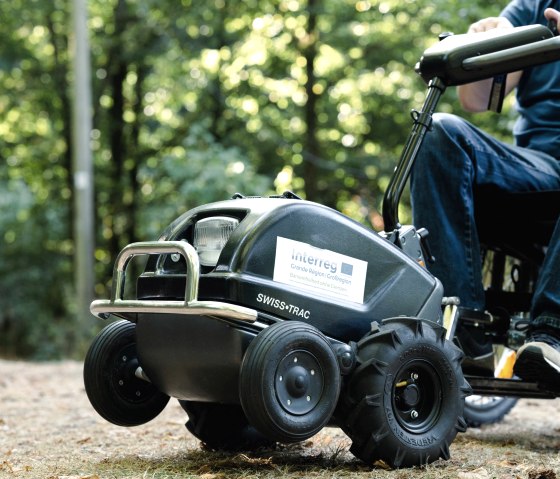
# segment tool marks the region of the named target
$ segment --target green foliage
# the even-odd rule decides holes
[[[72,344],[74,340],[73,330],[66,320],[66,304],[71,288],[71,266],[67,240],[64,226],[67,221],[64,210],[49,207],[48,203],[38,203],[29,187],[22,181],[11,181],[0,195],[0,223],[2,227],[2,245],[0,267],[1,288],[0,303],[0,350],[6,354],[51,358],[69,354],[73,351]]]
[[[241,149],[237,147],[225,147],[214,138],[202,124],[195,124],[190,130],[186,138],[170,152],[161,158],[152,158],[139,172],[141,187],[141,200],[138,217],[141,237],[156,238],[171,221],[184,212],[199,205],[230,197],[235,193],[241,191],[247,195],[261,195],[269,189],[270,183],[264,176],[256,174],[253,167],[247,160]]]
[[[236,191],[246,194],[268,194],[290,189],[303,196],[337,208],[360,221],[382,227],[379,204],[411,124],[409,111],[421,105],[425,87],[414,73],[414,63],[442,31],[462,32],[476,19],[498,13],[500,6],[479,0],[252,0],[237,2],[221,0],[94,0],[88,2],[92,69],[94,129],[91,138],[95,166],[97,246],[96,253],[97,296],[107,297],[113,261],[119,250],[130,241],[155,238],[174,217],[195,205],[226,198]],[[0,33],[0,320],[0,354],[51,357],[76,352],[76,326],[72,317],[73,192],[71,102],[69,1],[14,0],[0,3],[3,27]],[[511,110],[499,117],[491,114],[471,118],[493,133],[506,137],[512,120]],[[460,111],[453,91],[449,91],[441,105],[443,111]],[[409,214],[405,198],[401,220]]]

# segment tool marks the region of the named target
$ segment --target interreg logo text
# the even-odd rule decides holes
[[[367,262],[356,258],[326,249],[318,248],[306,243],[277,236],[277,245],[273,280],[287,284],[297,285],[297,287],[332,297],[345,299],[363,304],[363,299],[367,269]]]
[[[339,262],[330,258],[324,258],[293,248],[291,258],[294,262],[315,267],[329,271],[334,274],[338,272]],[[345,275],[352,276],[353,272],[353,265],[344,262],[340,262],[340,273]]]

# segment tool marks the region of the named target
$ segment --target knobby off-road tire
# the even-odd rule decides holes
[[[434,323],[401,317],[386,320],[380,325],[373,323],[371,332],[357,344],[358,364],[342,392],[340,410],[337,415],[342,422],[342,428],[352,440],[351,452],[369,465],[380,459],[390,466],[396,468],[427,464],[440,458],[449,459],[449,447],[458,432],[463,432],[467,429],[463,416],[464,399],[472,391],[463,376],[461,368],[462,351],[445,338],[445,329]]]
[[[105,327],[95,338],[90,346],[85,359],[83,375],[86,392],[93,407],[104,419],[116,425],[123,426],[134,426],[146,423],[159,415],[169,401],[169,397],[157,389],[150,383],[135,376],[135,372],[139,365],[136,349],[135,324],[125,320],[121,320],[112,323]]]
[[[240,398],[243,409],[250,423],[264,436],[277,442],[289,443],[305,440],[318,432],[327,424],[337,404],[341,382],[341,375],[337,359],[329,341],[317,328],[302,322],[292,321],[284,321],[270,326],[259,333],[252,341],[246,351],[240,370]]]
[[[266,438],[250,425],[240,405],[230,405],[180,400],[179,403],[189,416],[189,420],[186,424],[187,429],[209,449],[225,451],[246,451],[273,446],[274,442]]]

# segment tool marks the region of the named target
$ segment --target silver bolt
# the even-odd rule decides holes
[[[294,363],[297,363],[298,362],[298,358],[296,356],[294,359]]]
[[[123,380],[119,380],[118,384],[121,386],[125,385],[124,384],[124,381]]]
[[[136,391],[136,396],[139,397],[141,396],[141,392],[140,391]]]
[[[311,397],[309,396],[307,396],[306,399],[309,403],[311,401]]]
[[[122,361],[125,362],[127,361],[127,356],[122,356]]]
[[[180,254],[174,253],[176,254],[171,254],[171,258],[174,263],[175,261],[175,263],[179,261],[181,256]]]
[[[419,375],[416,373],[411,373],[411,379],[416,380],[418,379]]]
[[[282,382],[283,380],[283,376],[279,376],[279,381]]]
[[[288,399],[287,401],[287,405],[290,406],[291,404],[291,400]]]
[[[417,411],[416,410],[412,410],[411,413],[411,417],[414,419],[418,418],[418,414],[419,415]]]
[[[310,373],[312,376],[315,375],[315,371],[313,370],[311,370]]]

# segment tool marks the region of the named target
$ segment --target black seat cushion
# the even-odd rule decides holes
[[[543,253],[543,247],[547,245],[560,214],[560,190],[554,190],[537,192],[510,193],[498,192],[489,188],[476,191],[475,199],[476,209],[475,213],[480,239],[483,244],[488,247],[502,250],[508,254],[524,259],[530,259],[541,262]]]

